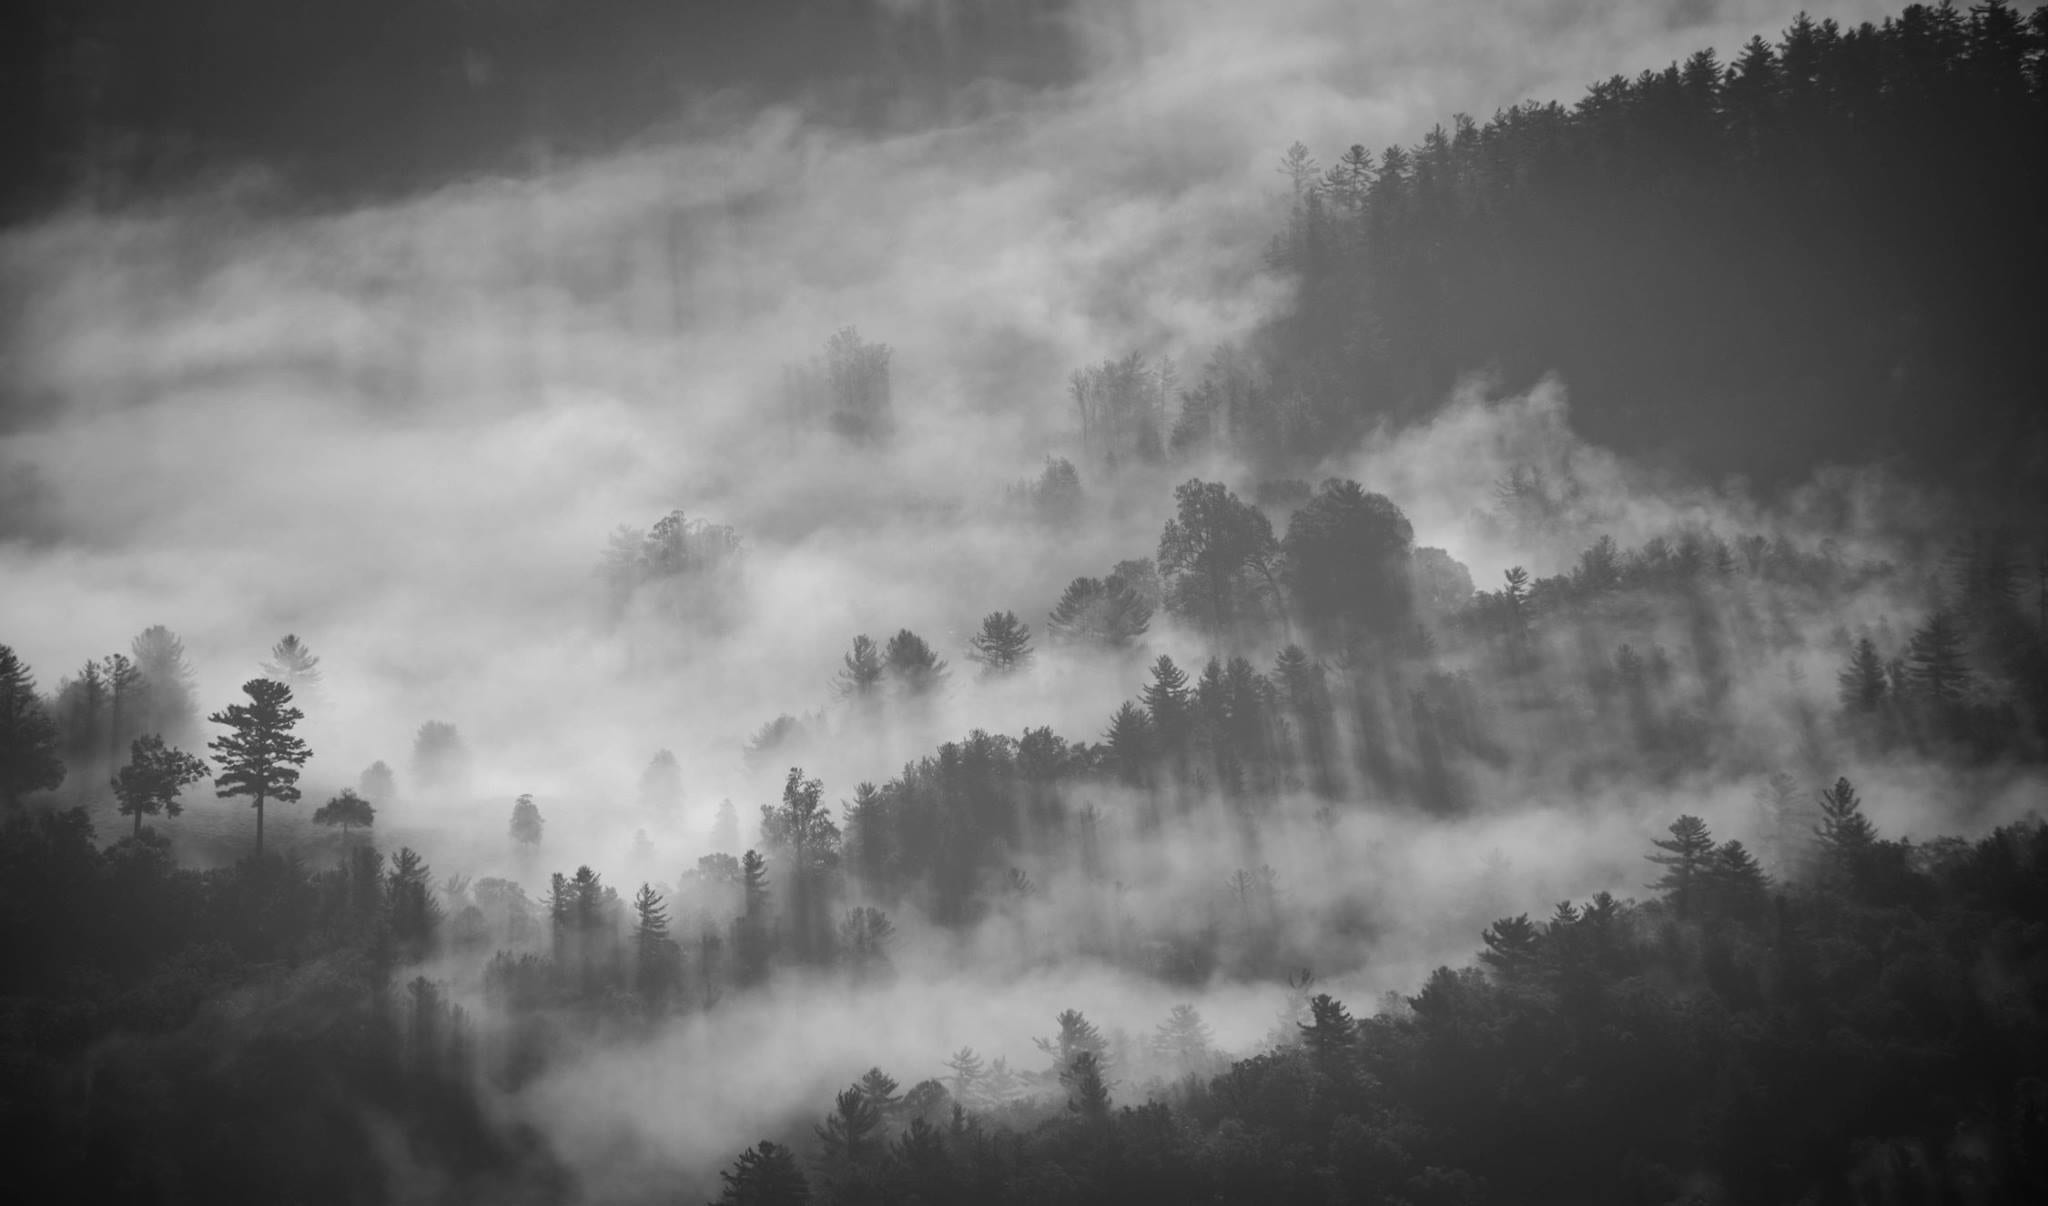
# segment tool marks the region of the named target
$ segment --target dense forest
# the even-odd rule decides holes
[[[2048,235],[2048,9],[1913,7],[1876,26],[1799,19],[1778,38],[1597,84],[1575,106],[1527,104],[1378,154],[1286,152],[1292,214],[1268,253],[1289,302],[1193,372],[1138,352],[1077,368],[1066,396],[1078,450],[976,501],[975,520],[1020,549],[1143,533],[1036,604],[953,588],[960,627],[869,626],[736,744],[734,777],[645,746],[615,772],[630,800],[477,791],[508,748],[446,711],[420,716],[410,746],[339,778],[313,760],[368,673],[301,627],[221,681],[166,624],[67,671],[0,647],[0,1122],[17,1141],[16,1178],[82,1201],[835,1202],[2002,1202],[2048,1195],[2048,595],[2039,280]],[[1790,491],[1817,465],[1882,461],[1932,501],[1912,532],[1871,531],[1823,508],[1759,505],[1606,530],[1569,472],[1517,463],[1464,505],[1485,544],[1524,551],[1497,570],[1420,540],[1410,501],[1327,467],[1391,429],[1420,424],[1473,371],[1516,389],[1562,375],[1586,440],[1709,484],[1738,473]],[[739,631],[763,537],[678,510],[602,535],[578,589],[607,639]],[[916,424],[894,349],[846,327],[781,375],[765,424],[876,467]],[[41,26],[44,47],[106,37],[138,17],[102,4]],[[635,835],[615,863],[581,862],[573,835],[624,819]],[[830,783],[816,769],[911,743],[899,772]],[[715,695],[715,680],[635,652],[629,670]],[[1017,1034],[1002,997],[1072,992]],[[970,1046],[933,1038],[946,1001],[987,1031]],[[985,705],[1090,719],[975,728]],[[553,10],[451,6],[479,22]],[[819,1031],[874,1050],[851,1066]],[[200,89],[181,120],[209,127]],[[1173,1000],[1139,1024],[1130,1002]]]

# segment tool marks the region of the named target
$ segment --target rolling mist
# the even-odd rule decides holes
[[[1232,1064],[1299,1049],[1318,992],[1395,1024],[1500,921],[1611,893],[1651,945],[1698,922],[1646,858],[1685,815],[1746,846],[1777,892],[1807,892],[1821,790],[1852,781],[1870,825],[1939,879],[1960,842],[2036,832],[2048,793],[2036,479],[1957,483],[1899,456],[1787,458],[1777,435],[1756,429],[1757,474],[1586,433],[1567,366],[1474,361],[1289,445],[1190,420],[1213,395],[1311,432],[1311,394],[1352,388],[1292,353],[1311,295],[1278,247],[1320,204],[1302,155],[1412,143],[1436,125],[1781,34],[1796,12],[1748,0],[1619,5],[1197,0],[1046,4],[894,0],[701,19],[691,77],[629,95],[604,66],[638,61],[629,19],[598,5],[560,57],[472,45],[375,135],[287,106],[277,133],[195,129],[197,170],[70,184],[0,233],[0,640],[35,678],[18,707],[50,714],[68,773],[7,794],[19,852],[80,808],[112,868],[149,858],[192,918],[266,912],[180,950],[178,989],[141,954],[104,980],[148,984],[71,1029],[20,1022],[9,1044],[46,1052],[77,1160],[113,1142],[139,1172],[103,1191],[149,1201],[207,1194],[208,1173],[151,1174],[214,1140],[122,1122],[168,1114],[184,1067],[265,1058],[279,1035],[321,1034],[375,998],[408,1062],[448,1041],[452,1071],[404,1108],[323,1071],[300,1104],[353,1137],[330,1152],[351,1200],[746,1201],[719,1172],[764,1138],[842,1187],[841,1149],[811,1159],[834,1093],[877,1066],[910,1090],[930,1079],[991,1126],[1054,1126],[1074,1099],[1059,1014],[1086,1013],[1117,1105],[1219,1111]],[[294,799],[270,798],[258,857],[248,801],[186,785],[181,815],[137,815],[116,787],[128,731],[78,712],[81,670],[158,624],[182,641],[189,707],[164,712],[163,740],[203,758],[250,680],[288,681],[307,748]],[[1218,483],[1266,543],[1209,579],[1165,564],[1186,482]],[[1396,551],[1314,554],[1305,520],[1347,480],[1398,509]],[[1111,639],[1051,621],[1078,578],[1141,595],[1149,623]],[[854,640],[909,633],[945,664],[853,685]],[[1952,614],[1970,684],[1920,697],[1926,625]],[[1031,630],[1031,656],[1008,669],[974,659],[988,617],[1008,611]],[[964,1047],[1018,1072],[1014,1091],[977,1090],[946,1062]],[[1857,711],[1845,675],[1868,637],[1888,702]],[[1187,675],[1185,737],[1151,696],[1162,655]],[[576,869],[595,871],[604,919],[564,937]],[[649,956],[630,904],[643,884],[661,897],[668,955]],[[314,822],[322,804],[357,789],[376,807],[363,833]],[[1207,1022],[1199,1056],[1152,1040],[1180,1004]],[[813,778],[830,843],[806,848],[790,809]],[[1501,1183],[1423,1201],[1569,1200]],[[2040,951],[2018,944],[1998,974],[2039,989]],[[371,849],[427,868],[385,893]],[[1853,29],[1891,6],[1843,3],[1812,14]],[[766,930],[737,858],[765,854]],[[319,658],[317,675],[278,669],[286,633]],[[1109,1200],[1019,1180],[1010,1200]],[[1133,444],[1090,407],[1144,409]],[[472,115],[527,83],[525,118]],[[540,812],[537,841],[507,830],[522,797]],[[1304,1200],[1276,1182],[1212,1200]],[[2037,81],[2048,30],[2033,14],[2025,55]],[[264,1164],[215,1196],[262,1198]],[[262,106],[224,75],[222,113]],[[427,750],[427,725],[453,725],[458,753]],[[424,59],[468,35],[412,33]],[[2018,1032],[2038,1057],[2038,997]],[[1744,1200],[1719,1180],[1693,1200]]]

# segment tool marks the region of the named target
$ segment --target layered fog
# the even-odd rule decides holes
[[[1433,125],[1782,27],[1790,7],[1763,3],[1130,2],[1077,5],[1057,16],[1073,79],[1038,88],[975,82],[958,104],[870,130],[848,126],[801,97],[754,109],[707,103],[644,138],[364,205],[279,208],[260,169],[143,204],[70,210],[1,235],[0,633],[52,694],[76,668],[161,623],[183,640],[200,714],[226,706],[290,633],[321,659],[303,688],[304,800],[269,806],[267,842],[310,865],[335,863],[354,839],[310,823],[314,808],[386,763],[373,839],[424,855],[451,919],[474,904],[487,929],[430,957],[425,971],[468,1005],[486,1045],[509,1040],[484,987],[493,951],[544,953],[548,876],[589,865],[625,900],[644,882],[665,897],[685,951],[734,908],[698,860],[766,847],[761,820],[799,766],[844,827],[846,802],[975,731],[1097,746],[1164,653],[1196,680],[1212,655],[1270,672],[1283,647],[1307,640],[1284,613],[1222,634],[1161,603],[1143,634],[1115,646],[1056,639],[1046,624],[1071,582],[1158,555],[1182,481],[1222,481],[1282,533],[1319,482],[1347,478],[1393,501],[1413,526],[1413,609],[1435,659],[1382,700],[1384,774],[1348,747],[1323,786],[1287,751],[1255,810],[1197,774],[1160,782],[1100,773],[1059,789],[1062,820],[1025,817],[955,911],[914,890],[885,902],[839,881],[830,914],[873,903],[889,914],[885,975],[799,965],[645,1024],[556,1037],[540,1073],[498,1094],[498,1110],[537,1127],[595,1202],[712,1174],[762,1134],[804,1133],[831,1092],[877,1064],[906,1085],[937,1077],[962,1046],[1035,1072],[1060,1010],[1080,1009],[1123,1047],[1120,1101],[1185,1072],[1145,1045],[1176,1004],[1196,1005],[1223,1053],[1252,1053],[1294,1022],[1303,976],[1364,1008],[1466,958],[1489,922],[1601,891],[1639,897],[1653,875],[1642,853],[1678,814],[1696,814],[1776,868],[1812,818],[1759,805],[1773,773],[1812,789],[1848,775],[1886,834],[1976,833],[2027,814],[2048,788],[2035,772],[1855,746],[1823,726],[1853,636],[1912,630],[1949,590],[1937,556],[1949,504],[1879,465],[1837,464],[1770,491],[1632,459],[1575,434],[1569,377],[1508,388],[1477,364],[1425,416],[1282,469],[1218,444],[1161,464],[1092,447],[1073,375],[1134,362],[1165,398],[1230,373],[1292,288],[1264,253],[1298,199],[1281,159],[1296,138],[1321,156],[1412,139]],[[1512,571],[1567,576],[1604,536],[1622,550],[1757,537],[1829,583],[1760,578],[1597,614],[1533,637],[1527,670],[1467,611]],[[937,687],[866,703],[843,688],[852,642],[907,630],[947,664]],[[225,866],[245,853],[250,810],[201,786],[163,832],[186,863]],[[855,361],[871,366],[882,420],[853,432],[807,406]],[[987,674],[968,654],[986,615],[1011,611],[1033,631],[1034,656],[1013,674]],[[1655,704],[1606,699],[1584,669],[1629,644],[1662,674]],[[115,837],[129,825],[90,765],[55,790]],[[428,722],[454,726],[462,755],[430,766],[415,749]],[[876,19],[944,31],[950,5],[903,2]],[[487,879],[523,888],[530,927],[478,892]],[[545,819],[537,844],[507,835],[520,796]],[[663,531],[689,555],[656,571],[644,559]],[[1408,723],[1410,687],[1437,721]]]

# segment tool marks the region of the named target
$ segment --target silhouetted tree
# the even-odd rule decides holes
[[[1661,852],[1645,856],[1652,862],[1668,869],[1651,887],[1672,897],[1679,918],[1687,918],[1694,902],[1697,884],[1716,845],[1705,822],[1696,816],[1682,815],[1669,826],[1670,838],[1654,840],[1652,844]]]
[[[229,731],[208,743],[222,769],[215,779],[218,797],[248,796],[256,813],[256,854],[262,854],[265,805],[271,800],[287,803],[299,800],[299,768],[311,757],[311,750],[291,731],[304,716],[292,703],[291,687],[272,679],[251,679],[241,687],[251,702],[232,705],[208,717],[209,722],[227,727]]]
[[[375,812],[374,802],[361,796],[352,789],[345,789],[316,810],[312,818],[315,824],[340,828],[345,842],[354,828],[370,828],[374,826]]]
[[[981,629],[970,641],[969,659],[982,665],[984,677],[999,677],[1027,666],[1033,655],[1029,628],[1019,621],[1014,612],[1004,611],[991,613],[983,619]]]
[[[885,673],[903,695],[914,698],[929,695],[942,688],[948,675],[947,664],[935,654],[927,642],[909,629],[903,629],[889,639],[884,657]]]
[[[885,668],[880,651],[873,641],[864,634],[854,638],[851,650],[843,659],[843,667],[837,678],[835,688],[841,697],[859,701],[870,700],[880,694]]]
[[[206,764],[200,759],[174,747],[167,746],[159,736],[152,734],[136,738],[131,745],[129,761],[114,777],[111,784],[120,814],[134,817],[134,835],[140,838],[143,817],[163,813],[174,818],[182,814],[180,795],[185,786],[210,779]]]
[[[1047,621],[1047,634],[1055,643],[1089,645],[1107,648],[1121,648],[1131,645],[1144,635],[1149,627],[1152,611],[1130,584],[1112,575],[1109,579],[1077,578],[1068,585]]]
[[[1866,636],[1857,641],[1848,664],[1838,676],[1839,698],[1845,710],[1866,714],[1876,712],[1885,699],[1887,685],[1884,664],[1873,640]]]
[[[1923,698],[1940,705],[1953,704],[1961,698],[1969,685],[1970,675],[1964,651],[1964,641],[1948,610],[1936,610],[1913,635],[1908,647],[1907,661],[1912,682]]]
[[[1331,479],[1324,482],[1312,499],[1293,515],[1281,546],[1285,559],[1285,575],[1296,610],[1309,631],[1326,644],[1339,645],[1360,638],[1384,640],[1405,635],[1412,628],[1413,600],[1409,572],[1413,534],[1408,518],[1384,495],[1366,493],[1356,481]]]
[[[58,751],[59,733],[36,691],[34,677],[10,647],[0,644],[0,802],[10,813],[28,793],[57,788],[67,773]]]
[[[742,1152],[731,1169],[719,1173],[725,1187],[716,1206],[803,1206],[811,1200],[809,1188],[793,1152],[781,1145],[764,1140],[753,1148]]]

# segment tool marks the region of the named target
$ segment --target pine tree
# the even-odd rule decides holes
[[[0,644],[0,806],[11,812],[28,793],[56,788],[64,781],[66,770],[59,753],[59,733],[36,691],[34,677],[10,647]]]
[[[985,1073],[984,1061],[971,1048],[964,1046],[945,1061],[946,1066],[953,1072],[953,1096],[963,1102],[971,1101]]]
[[[1353,1055],[1358,1027],[1345,1006],[1327,993],[1315,995],[1309,1002],[1310,1022],[1297,1024],[1303,1044],[1316,1067],[1326,1075],[1341,1076],[1347,1069]]]
[[[877,1067],[871,1067],[857,1083],[863,1094],[885,1120],[893,1115],[901,1103],[898,1082]]]
[[[544,820],[531,794],[523,794],[516,799],[511,815],[509,832],[513,841],[524,846],[537,846],[542,840]]]
[[[1144,783],[1153,750],[1153,738],[1149,715],[1127,700],[1114,715],[1104,739],[1124,784],[1135,786]]]
[[[138,634],[131,643],[130,652],[142,680],[138,694],[138,714],[141,731],[176,737],[188,733],[197,716],[193,698],[193,672],[187,660],[182,641],[165,626],[155,625]]]
[[[838,695],[858,702],[875,698],[880,691],[885,671],[880,652],[871,638],[863,634],[854,638],[851,650],[843,659],[844,665],[837,678],[835,688]]]
[[[386,877],[386,913],[393,937],[399,944],[421,950],[430,941],[443,915],[431,885],[431,873],[421,857],[408,847],[402,849],[393,857],[392,866]]]
[[[1823,857],[1835,863],[1858,856],[1876,842],[1875,828],[1861,810],[1861,802],[1849,780],[1842,776],[1833,787],[1822,791],[1820,795],[1821,822],[1815,829]]]
[[[885,672],[901,694],[913,698],[926,696],[942,688],[948,676],[948,665],[936,655],[927,642],[909,629],[902,629],[888,641],[884,657]]]
[[[1866,636],[1857,641],[1847,666],[1838,676],[1839,696],[1843,709],[1866,714],[1875,713],[1884,701],[1887,687],[1884,663],[1873,640]]]
[[[256,813],[256,854],[262,854],[265,804],[273,800],[285,803],[298,801],[301,794],[297,786],[301,768],[312,754],[304,741],[291,732],[304,714],[291,705],[292,693],[287,685],[271,679],[251,679],[242,688],[251,703],[234,704],[209,716],[209,722],[229,728],[229,732],[209,742],[208,748],[215,751],[222,770],[216,780],[218,797],[249,796]]]
[[[1101,1122],[1109,1117],[1111,1099],[1100,1056],[1092,1050],[1080,1050],[1062,1067],[1059,1078],[1062,1088],[1068,1092],[1067,1109],[1089,1122]]]
[[[1664,876],[1649,886],[1673,898],[1678,916],[1682,919],[1688,916],[1693,904],[1697,884],[1715,847],[1715,843],[1705,822],[1696,816],[1682,815],[1669,826],[1670,838],[1653,840],[1653,845],[1663,852],[1647,855],[1648,860],[1668,868]]]
[[[1191,719],[1187,676],[1167,655],[1161,654],[1151,669],[1152,682],[1144,688],[1142,695],[1151,730],[1160,748],[1167,750],[1177,749],[1187,738]]]
[[[810,1200],[810,1191],[794,1153],[787,1147],[765,1140],[753,1148],[742,1152],[731,1170],[719,1173],[725,1187],[716,1206],[805,1206]]]
[[[1526,913],[1514,917],[1498,919],[1481,934],[1485,949],[1478,955],[1482,962],[1504,979],[1514,979],[1532,967],[1536,960],[1539,932]]]
[[[111,767],[118,765],[120,747],[124,732],[123,720],[128,720],[131,728],[136,717],[142,680],[140,672],[127,656],[118,653],[104,657],[102,676],[106,685],[108,708],[108,742],[107,765]]]
[[[881,1112],[857,1083],[837,1093],[834,1110],[821,1125],[814,1128],[828,1159],[858,1164],[877,1152],[879,1145],[877,1135],[882,1123]]]
[[[1011,611],[991,612],[983,619],[981,629],[970,641],[969,659],[982,665],[984,677],[997,677],[1011,673],[1027,666],[1033,656],[1030,631]]]
[[[672,960],[674,945],[669,936],[669,918],[662,896],[644,882],[632,901],[635,914],[634,945],[636,964],[636,986],[641,994],[657,1004],[665,998]]]
[[[320,659],[294,634],[288,634],[272,647],[270,659],[260,664],[264,676],[279,682],[296,691],[309,690],[321,682]]]
[[[765,860],[759,852],[749,848],[742,856],[740,862],[742,882],[742,913],[734,922],[735,944],[740,982],[744,985],[760,984],[767,976],[770,938],[768,908],[769,892]]]
[[[1197,1072],[1207,1066],[1213,1054],[1213,1032],[1193,1005],[1184,1003],[1173,1007],[1166,1021],[1158,1025],[1153,1042],[1156,1050],[1175,1065],[1183,1074]]]
[[[1114,575],[1108,579],[1081,577],[1070,582],[1047,620],[1048,639],[1060,644],[1086,645],[1117,650],[1132,645],[1147,632],[1153,611],[1133,583]]]
[[[1909,643],[1907,657],[1911,681],[1923,697],[1937,704],[1945,705],[1954,703],[1961,699],[1968,687],[1970,675],[1964,652],[1963,639],[1947,609],[1939,609],[1914,633]]]
[[[172,817],[181,816],[182,808],[179,797],[185,786],[210,779],[206,764],[200,759],[181,750],[167,746],[159,736],[152,734],[135,739],[131,745],[129,761],[111,781],[119,813],[134,817],[134,836],[140,837],[143,817],[163,813]]]
[[[340,827],[345,842],[354,828],[370,828],[374,825],[375,809],[371,800],[363,798],[352,789],[344,790],[317,809],[312,818],[317,825]]]

